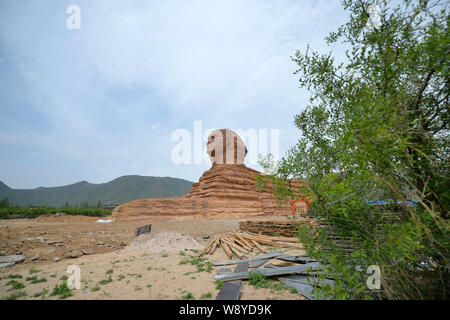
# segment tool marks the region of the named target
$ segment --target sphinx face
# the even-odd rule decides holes
[[[210,158],[212,165],[217,164],[243,164],[247,153],[247,149],[244,143],[240,137],[233,131],[229,129],[219,129],[211,132],[211,133],[208,137],[207,148],[207,152]]]

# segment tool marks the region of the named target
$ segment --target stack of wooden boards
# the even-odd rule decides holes
[[[228,268],[228,272],[221,272],[222,268],[213,279],[224,281],[224,285],[216,298],[218,300],[235,300],[239,299],[239,292],[241,287],[240,280],[248,280],[251,276],[251,272],[262,274],[268,277],[274,278],[282,282],[287,286],[294,289],[299,292],[308,299],[314,299],[313,292],[315,286],[334,285],[334,280],[329,278],[320,278],[317,276],[323,273],[323,267],[319,262],[304,255],[293,256],[274,251],[264,255],[244,259],[218,262],[213,263],[214,266],[229,266],[237,263],[238,266],[232,274]]]
[[[247,256],[251,252],[256,249],[263,253],[268,253],[261,245],[268,245],[274,247],[279,247],[299,249],[303,249],[302,245],[298,243],[298,238],[294,237],[269,236],[258,234],[253,234],[246,232],[240,232],[232,231],[230,232],[221,234],[214,236],[198,254],[197,256],[200,256],[204,254],[213,254],[219,246],[231,260],[234,255],[241,259]]]
[[[260,234],[270,235],[277,234],[290,237],[294,236],[296,232],[294,228],[296,224],[301,223],[307,223],[315,226],[316,223],[314,219],[307,217],[302,217],[289,220],[251,220],[241,221],[239,224],[239,230]]]

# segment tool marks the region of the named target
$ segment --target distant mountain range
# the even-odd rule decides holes
[[[4,183],[0,181],[0,199],[6,196],[11,204],[21,206],[40,205],[58,207],[63,206],[67,203],[71,206],[80,205],[87,203],[91,206],[95,206],[99,200],[101,204],[119,204],[138,199],[145,198],[154,198],[177,197],[181,196],[189,192],[192,186],[192,182],[182,179],[167,177],[155,177],[147,176],[129,175],[117,178],[109,182],[100,184],[94,184],[84,181],[65,186],[55,187],[41,187],[33,189],[13,189],[9,187]]]

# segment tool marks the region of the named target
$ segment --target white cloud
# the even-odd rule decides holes
[[[81,30],[67,30],[65,24],[67,3],[11,2],[0,6],[0,72],[14,67],[11,77],[1,77],[0,106],[8,115],[1,123],[9,125],[0,129],[0,147],[6,150],[16,149],[26,159],[34,148],[41,148],[47,152],[33,157],[35,171],[51,157],[56,169],[62,172],[70,161],[70,168],[63,179],[104,181],[122,174],[175,175],[195,181],[206,166],[175,166],[170,162],[171,132],[180,126],[192,131],[194,120],[202,120],[205,128],[222,127],[249,129],[281,129],[281,152],[294,143],[297,132],[292,125],[292,116],[305,106],[307,95],[297,88],[297,77],[292,74],[296,67],[289,57],[309,43],[312,47],[327,50],[323,44],[323,37],[343,21],[342,10],[336,1],[263,1],[257,0],[199,1],[81,1],[76,2],[81,9]],[[0,169],[0,180],[8,178],[13,185],[18,171],[31,171],[31,167],[22,167],[2,158]],[[4,103],[9,100],[8,87],[23,93],[23,105]],[[22,119],[24,114],[38,115],[32,126]],[[43,185],[31,176],[26,185]]]

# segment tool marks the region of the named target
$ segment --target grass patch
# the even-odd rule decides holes
[[[126,277],[124,275],[120,275],[117,280],[120,281],[124,279]]]
[[[8,300],[15,300],[21,297],[26,297],[27,295],[28,294],[24,291],[18,291],[20,292],[15,292],[10,294],[9,296],[4,299]]]
[[[197,264],[197,272],[202,272],[206,270],[205,268],[205,264],[204,263],[201,263]]]
[[[187,292],[186,294],[181,297],[181,300],[195,300],[195,298],[191,292]]]
[[[111,274],[107,279],[104,279],[98,282],[100,283],[97,284],[104,285],[113,281],[112,276],[111,278]]]
[[[211,292],[207,292],[207,293],[202,294],[200,298],[202,300],[208,299],[212,298],[212,294]]]
[[[92,292],[99,291],[100,290],[100,286],[94,286],[96,287],[92,287],[91,290]]]
[[[113,269],[110,269],[106,271],[106,274],[112,274],[113,273]]]
[[[166,253],[164,253],[164,255],[163,253],[161,257],[165,257],[163,258],[170,256]]]
[[[47,294],[48,292],[48,290],[47,289],[43,289],[42,291],[37,292],[33,294],[33,297],[39,297]]]
[[[32,276],[30,277],[26,277],[27,282],[28,281],[31,281],[32,284],[35,284],[45,282],[48,280],[45,278],[38,279],[37,276]]]
[[[59,285],[55,285],[55,286],[50,296],[59,296],[60,299],[64,299],[68,297],[73,296],[72,290],[68,287],[66,282],[63,282],[63,283]]]
[[[257,273],[259,272],[250,271],[249,274],[249,284],[255,287],[256,288],[265,288],[278,291],[288,289],[283,283],[276,281],[271,280],[269,279],[263,274]]]
[[[216,290],[220,290],[224,283],[224,281],[220,280],[216,280]]]
[[[29,274],[33,274],[36,273],[41,272],[41,270],[37,270],[34,265],[29,271]]]
[[[24,284],[16,280],[12,280],[10,281],[5,285],[10,285],[12,286],[12,290],[18,290],[24,288],[25,286]]]
[[[16,279],[23,278],[23,276],[19,274],[10,274],[6,277],[9,279]]]

